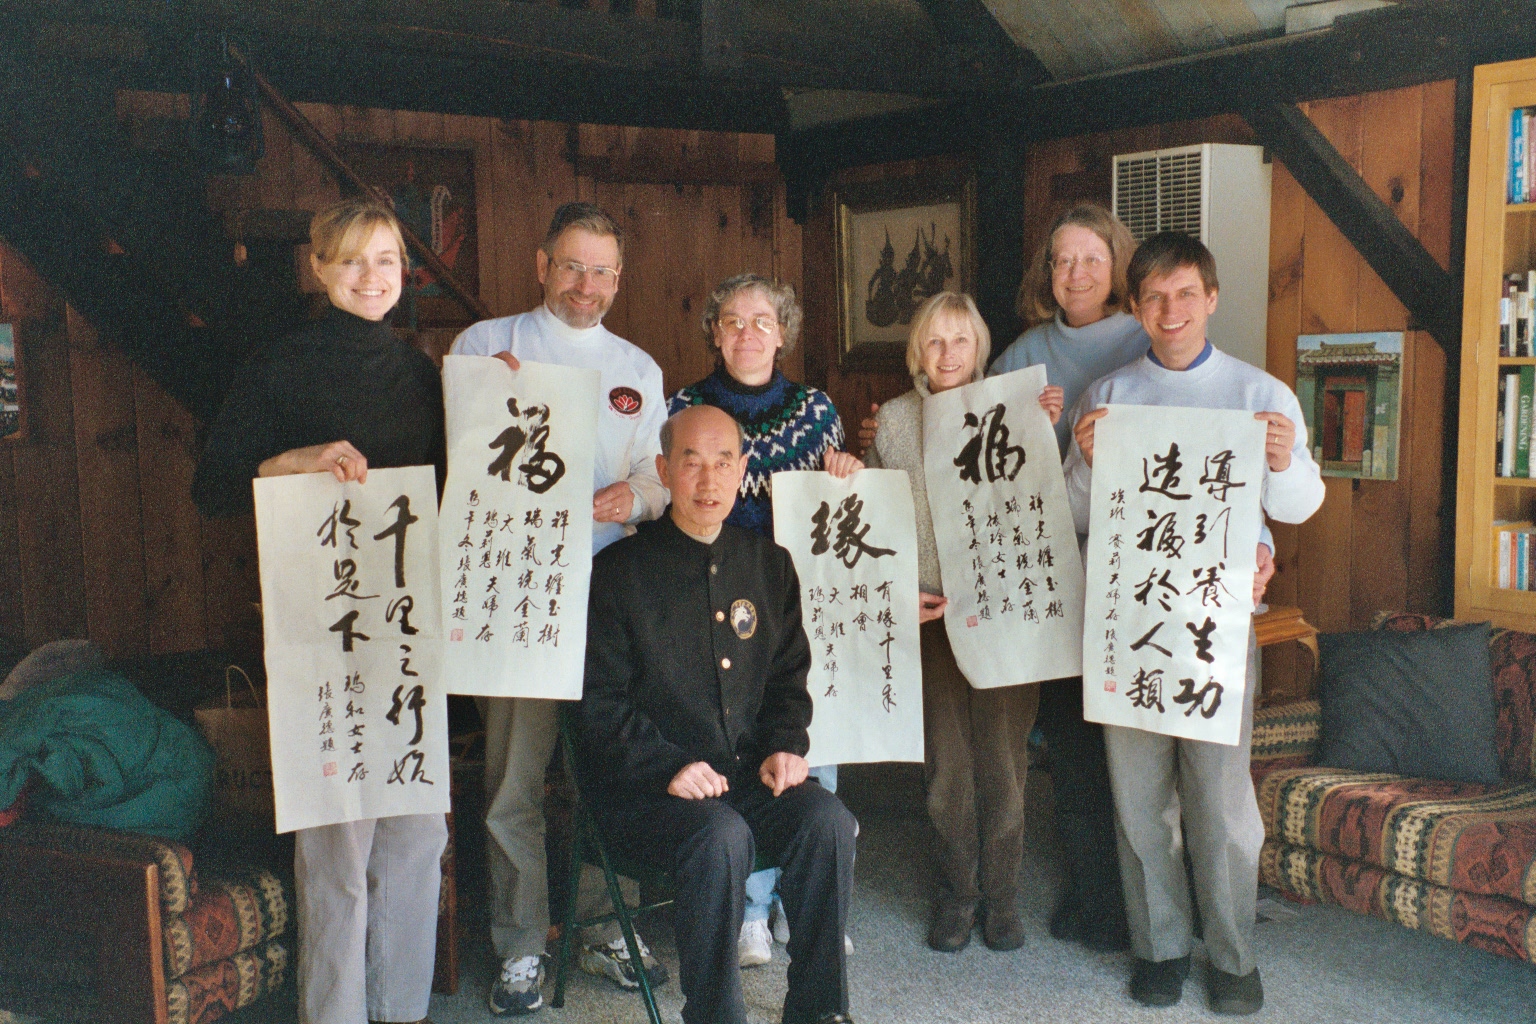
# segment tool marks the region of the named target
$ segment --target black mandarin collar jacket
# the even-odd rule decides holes
[[[691,762],[706,761],[736,786],[754,784],[762,760],[776,752],[807,753],[812,703],[806,684],[811,652],[802,624],[799,582],[788,552],[756,533],[726,525],[708,546],[684,534],[672,520],[669,509],[659,520],[640,524],[637,534],[612,544],[593,559],[584,688],[580,709],[582,778],[589,799],[612,802],[634,794],[663,794],[676,773]]]

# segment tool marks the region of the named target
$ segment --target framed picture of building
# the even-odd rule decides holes
[[[0,322],[0,440],[20,439],[23,435],[24,423],[23,387],[20,360],[15,338],[14,324]]]
[[[478,233],[473,151],[469,148],[353,142],[341,142],[337,147],[346,162],[363,180],[387,193],[399,218],[442,259],[457,280],[470,294],[479,295]],[[418,253],[412,252],[410,274],[393,322],[399,327],[430,328],[467,326],[478,318],[455,298],[426,265]]]
[[[925,299],[940,291],[971,291],[974,278],[975,182],[969,173],[947,172],[838,187],[831,196],[835,220],[841,366],[856,369],[902,369],[911,320]]]
[[[1394,332],[1299,336],[1297,340],[1297,395],[1305,417],[1309,443],[1323,475],[1363,479],[1396,480],[1398,473],[1399,435],[1404,334]]]

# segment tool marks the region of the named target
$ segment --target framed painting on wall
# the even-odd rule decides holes
[[[909,329],[916,311],[928,297],[942,290],[970,292],[974,279],[975,182],[971,174],[950,172],[842,186],[833,191],[841,366],[851,369],[903,370]]]
[[[392,200],[396,214],[449,267],[457,281],[470,293],[479,296],[478,235],[473,152],[470,148],[345,142],[336,146],[344,159],[363,180],[385,192]],[[410,276],[396,314],[396,326],[419,328],[459,328],[473,323],[478,317],[453,297],[417,254],[412,251]]]
[[[1404,334],[1399,331],[1332,335],[1300,335],[1297,340],[1297,396],[1302,408],[1313,456],[1324,476],[1384,480],[1397,480]]]
[[[0,322],[0,441],[22,438],[25,421],[24,415],[22,375],[19,354],[15,339],[14,325]]]

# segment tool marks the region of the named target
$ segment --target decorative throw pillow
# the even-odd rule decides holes
[[[1380,631],[1320,635],[1321,673],[1319,696],[1322,712],[1318,765],[1446,781],[1491,784],[1500,783],[1496,746],[1496,724],[1489,653],[1489,624],[1481,623],[1410,632]]]

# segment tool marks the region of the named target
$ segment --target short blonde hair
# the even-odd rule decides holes
[[[792,353],[802,329],[803,313],[794,289],[791,285],[751,273],[744,273],[732,277],[719,284],[709,295],[701,315],[701,325],[707,349],[713,354],[718,364],[723,362],[719,347],[714,344],[714,331],[722,306],[738,293],[751,290],[761,291],[773,306],[784,344],[778,351],[776,360]]]
[[[976,338],[977,358],[972,380],[981,380],[990,357],[991,345],[990,332],[971,296],[963,293],[944,291],[935,294],[925,301],[913,318],[906,351],[906,364],[914,380],[922,371],[923,346],[934,320],[943,315],[959,316],[967,319]]]
[[[399,220],[392,209],[384,203],[369,198],[353,197],[328,205],[315,214],[310,223],[310,242],[314,256],[320,263],[329,265],[354,256],[360,252],[378,225],[385,225],[394,237],[400,252],[403,266],[408,266],[408,256]]]
[[[1075,226],[1089,229],[1104,242],[1111,254],[1111,290],[1105,304],[1107,313],[1117,312],[1127,308],[1129,295],[1126,276],[1128,264],[1138,245],[1129,230],[1106,208],[1096,203],[1086,202],[1074,205],[1056,217],[1038,248],[1022,280],[1016,302],[1016,309],[1026,329],[1054,318],[1060,308],[1054,294],[1051,263],[1055,235],[1064,227]]]

